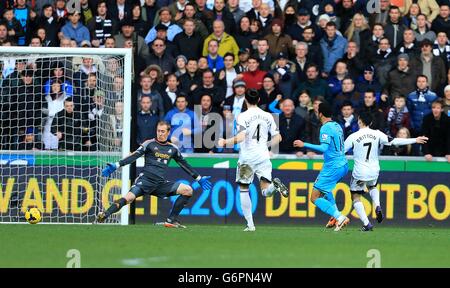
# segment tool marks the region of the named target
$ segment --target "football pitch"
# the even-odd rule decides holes
[[[64,268],[71,259],[74,248],[79,251],[81,268],[94,267],[173,267],[182,268],[205,267],[257,268],[264,267],[350,267],[363,268],[377,255],[381,267],[450,267],[450,230],[432,227],[422,228],[400,228],[379,226],[374,232],[359,232],[355,222],[340,233],[318,227],[306,227],[299,225],[284,226],[272,225],[257,226],[257,232],[242,232],[242,226],[232,225],[192,225],[185,229],[168,229],[161,226],[147,225],[121,226],[99,225],[0,225],[0,267],[55,267]]]

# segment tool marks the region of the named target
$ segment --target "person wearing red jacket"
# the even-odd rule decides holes
[[[254,56],[250,56],[248,60],[248,71],[244,72],[241,74],[237,75],[237,77],[245,82],[248,89],[255,89],[259,90],[262,88],[263,80],[264,76],[268,73],[265,71],[259,70],[259,60],[258,58]]]

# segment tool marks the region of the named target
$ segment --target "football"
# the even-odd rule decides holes
[[[41,217],[41,212],[36,208],[31,208],[26,211],[25,216],[26,221],[31,224],[36,224],[40,222],[42,218]]]

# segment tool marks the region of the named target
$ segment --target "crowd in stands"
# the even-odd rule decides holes
[[[193,146],[195,135],[210,133],[217,115],[223,116],[217,138],[232,135],[236,130],[234,119],[247,108],[244,100],[246,89],[258,89],[260,96],[259,107],[277,116],[282,139],[279,153],[313,156],[315,152],[293,147],[293,140],[298,139],[317,144],[321,125],[318,116],[318,106],[322,101],[332,104],[335,119],[342,127],[346,137],[358,130],[357,115],[363,111],[371,112],[374,120],[371,127],[382,131],[392,137],[412,137],[424,135],[430,138],[427,145],[383,148],[383,154],[401,156],[446,157],[450,163],[450,0],[379,0],[378,10],[367,0],[110,0],[80,0],[80,10],[66,6],[73,1],[55,0],[0,0],[0,46],[127,48],[133,49],[133,76],[136,89],[132,98],[138,106],[136,144],[154,137],[158,120],[167,120],[172,126],[171,140],[182,148],[182,152],[233,153],[240,151],[238,146],[221,149],[209,145]],[[120,148],[124,120],[122,99],[124,83],[123,67],[113,56],[98,64],[87,56],[76,59],[18,59],[2,57],[1,62],[1,150],[56,149],[82,151],[102,150],[102,144]],[[99,127],[109,133],[110,143],[100,143],[98,136]]]

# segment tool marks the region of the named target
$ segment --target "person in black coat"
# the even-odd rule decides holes
[[[443,99],[438,99],[432,103],[432,112],[424,117],[422,125],[422,129],[423,135],[429,138],[428,142],[423,145],[423,153],[427,161],[431,161],[433,157],[446,157],[450,163],[450,120],[448,116],[443,113],[444,103]]]
[[[82,117],[80,113],[74,111],[74,104],[70,97],[64,103],[64,109],[55,115],[55,119],[53,120],[51,130],[52,134],[56,135],[58,139],[58,149],[80,151],[82,148],[83,121]]]
[[[150,96],[146,95],[141,97],[140,102],[141,109],[138,113],[137,118],[137,136],[136,140],[138,145],[142,144],[145,140],[152,139],[156,137],[156,126],[159,121],[159,117],[151,112],[152,100]]]
[[[279,123],[279,127],[282,140],[279,145],[279,152],[283,154],[295,154],[300,157],[305,153],[304,148],[293,147],[294,140],[305,140],[305,122],[302,117],[294,113],[294,102],[290,99],[284,99],[281,104],[281,110],[284,111],[280,114]]]
[[[198,60],[201,55],[203,47],[204,42],[202,38],[199,34],[195,32],[195,24],[193,20],[185,19],[183,26],[183,31],[175,36],[173,40],[173,43],[175,47],[175,56],[184,55],[188,59],[194,59]]]
[[[49,41],[51,47],[55,47],[59,46],[58,32],[59,32],[61,28],[61,24],[59,23],[54,15],[53,7],[49,4],[43,6],[42,14],[40,18],[39,16],[38,23],[38,27],[45,28],[46,40]]]

